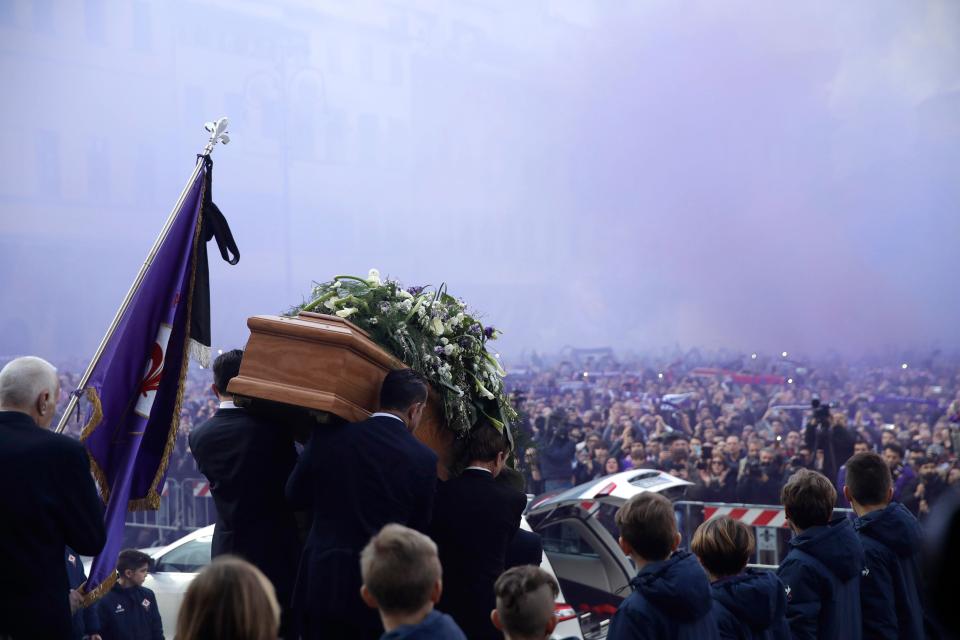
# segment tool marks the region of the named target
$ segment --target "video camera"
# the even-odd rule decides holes
[[[818,397],[814,397],[811,401],[812,419],[818,426],[829,426],[831,417],[830,406],[827,404],[823,404]]]

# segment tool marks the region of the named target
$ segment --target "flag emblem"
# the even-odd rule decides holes
[[[140,385],[140,391],[135,411],[140,417],[149,418],[153,403],[160,385],[162,378],[167,349],[172,329],[169,324],[163,323],[159,327],[155,342],[145,368],[144,377]]]
[[[150,609],[151,603],[148,599],[145,598],[141,603],[144,608],[148,610]]]

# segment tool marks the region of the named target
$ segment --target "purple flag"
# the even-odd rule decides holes
[[[205,243],[211,224],[205,217],[219,218],[218,224],[226,225],[218,210],[209,216],[211,162],[206,157],[188,188],[166,236],[93,369],[85,390],[91,405],[89,418],[81,436],[106,507],[107,542],[102,552],[94,560],[84,590],[89,604],[108,591],[115,581],[115,564],[122,542],[127,511],[157,509],[169,459],[177,434],[183,385],[190,354],[209,353],[209,295]],[[205,327],[204,344],[191,340],[191,325]]]

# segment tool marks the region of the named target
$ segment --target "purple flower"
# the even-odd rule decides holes
[[[418,296],[424,291],[425,287],[423,286],[412,286],[407,288],[407,292],[414,296]]]
[[[439,345],[438,345],[434,347],[434,351],[436,355],[441,355],[441,356],[445,354],[444,347]]]
[[[463,337],[459,338],[458,343],[461,347],[466,349],[471,347],[473,342],[469,337]]]
[[[488,339],[492,338],[495,332],[495,328],[491,326],[488,326],[484,328],[484,334],[487,339]]]
[[[473,323],[468,329],[469,332],[479,337],[479,336],[483,334],[483,327],[478,323]]]

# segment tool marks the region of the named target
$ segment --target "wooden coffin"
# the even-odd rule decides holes
[[[226,391],[237,396],[239,402],[261,401],[305,410],[323,423],[333,416],[349,422],[361,421],[377,410],[380,386],[387,371],[407,366],[372,341],[364,331],[352,323],[336,316],[301,311],[297,317],[255,316],[248,319],[250,334],[238,376],[231,380]],[[445,427],[442,409],[433,389],[421,423],[413,434],[437,453],[440,459],[437,472],[445,479],[451,459],[452,433]]]

